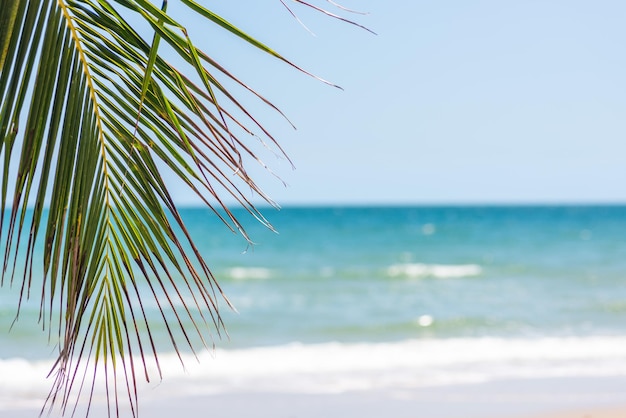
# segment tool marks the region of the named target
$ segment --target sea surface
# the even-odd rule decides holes
[[[220,303],[229,337],[215,338],[215,348],[199,353],[199,362],[189,353],[184,353],[185,368],[165,343],[161,358],[165,383],[174,381],[167,393],[196,394],[236,391],[277,391],[321,393],[390,388],[410,391],[429,386],[467,384],[505,379],[581,376],[626,376],[626,206],[292,207],[263,211],[278,232],[272,232],[237,210],[255,246],[227,230],[208,209],[185,209],[181,212],[200,250],[237,312]],[[0,289],[0,408],[41,398],[53,383],[45,378],[53,362],[56,348],[38,322],[38,303],[26,303],[14,327],[16,289],[6,286]],[[168,343],[167,330],[161,325],[158,307],[146,305],[157,341]]]

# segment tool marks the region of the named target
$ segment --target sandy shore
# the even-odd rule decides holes
[[[527,418],[622,418],[626,417],[626,406],[622,407],[616,407],[608,409],[589,409],[583,408],[576,411],[558,412],[530,417]]]
[[[153,393],[146,393],[140,400],[140,417],[145,418],[202,418],[206,417],[223,418],[344,418],[349,417],[372,418],[384,417],[403,418],[425,417],[432,418],[626,418],[626,377],[592,378],[521,380],[407,390],[356,392],[334,394],[236,393],[180,397],[169,397],[155,389]],[[0,410],[0,418],[36,418],[39,410],[25,408],[13,410]],[[97,404],[92,409],[91,418],[104,418],[108,415],[105,405]],[[130,416],[129,411],[122,408],[120,416],[125,417]]]

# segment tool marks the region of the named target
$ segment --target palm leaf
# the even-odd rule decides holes
[[[183,25],[169,16],[164,8],[145,0],[4,0],[0,9],[0,145],[2,168],[0,211],[10,213],[6,225],[0,217],[0,236],[6,237],[0,285],[16,283],[20,289],[19,303],[30,296],[32,286],[39,288],[42,323],[58,346],[58,356],[51,374],[55,381],[46,403],[49,408],[59,405],[64,412],[83,396],[91,399],[98,376],[103,376],[111,413],[117,414],[120,395],[128,398],[134,416],[137,412],[136,375],[150,379],[148,359],[153,358],[160,373],[158,354],[145,311],[146,299],[152,299],[158,306],[175,352],[209,345],[206,336],[225,332],[218,305],[220,299],[227,302],[198,249],[194,245],[161,174],[167,168],[200,197],[232,229],[247,237],[240,223],[224,203],[223,194],[240,203],[253,216],[271,227],[242,190],[251,190],[272,203],[247,173],[248,162],[262,162],[246,141],[253,134],[279,147],[274,138],[226,86],[225,82],[238,84],[263,104],[280,111],[194,45]],[[281,55],[195,1],[180,0],[192,12],[253,47],[299,69]],[[159,44],[164,44],[188,66],[176,69],[161,54]],[[43,278],[33,277],[34,254],[43,245]],[[141,19],[151,30],[140,34],[129,21]],[[23,274],[16,279],[19,252],[25,255]],[[335,17],[317,6],[299,2]],[[140,287],[150,288],[150,294],[142,294]]]

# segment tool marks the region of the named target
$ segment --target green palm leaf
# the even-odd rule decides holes
[[[218,309],[218,299],[227,301],[187,231],[161,174],[165,168],[175,174],[235,231],[246,232],[223,202],[222,194],[229,195],[263,223],[268,223],[240,189],[250,190],[270,201],[246,172],[247,161],[260,161],[245,140],[252,134],[277,142],[225,86],[223,81],[234,82],[277,111],[273,105],[248,88],[193,43],[182,24],[174,20],[161,8],[146,0],[4,0],[0,9],[0,146],[2,171],[0,211],[9,211],[8,223],[0,217],[0,236],[6,236],[1,282],[20,286],[20,300],[29,297],[32,284],[41,287],[41,318],[58,346],[58,357],[51,374],[55,380],[47,402],[49,407],[59,404],[63,411],[83,396],[90,398],[98,375],[103,376],[111,404],[117,410],[119,396],[127,396],[134,416],[137,410],[136,375],[149,379],[147,358],[153,358],[158,368],[157,350],[144,309],[146,299],[152,299],[159,307],[173,347],[179,354],[184,345],[193,351],[198,343],[208,345],[204,336],[225,331]],[[191,11],[256,48],[291,65],[285,58],[193,0],[180,0]],[[44,246],[43,278],[33,277],[34,254],[39,242]],[[166,45],[188,66],[176,69],[160,54],[159,45]],[[24,251],[26,263],[21,281],[14,276],[19,252]],[[128,20],[140,19],[152,29],[148,37],[138,32]],[[147,286],[151,294],[141,294],[139,286]],[[190,329],[182,325],[187,319],[193,324]]]

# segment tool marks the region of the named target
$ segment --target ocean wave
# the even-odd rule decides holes
[[[234,267],[227,270],[227,276],[235,280],[251,280],[255,279],[259,280],[268,279],[272,276],[272,272],[270,269],[259,267]]]
[[[139,384],[142,399],[167,396],[202,395],[220,393],[271,391],[285,393],[339,393],[347,391],[413,389],[422,387],[478,383],[504,379],[584,377],[606,377],[626,374],[626,337],[591,336],[589,337],[508,339],[504,338],[468,338],[417,340],[383,343],[352,343],[291,344],[276,346],[227,350],[222,349],[200,353],[198,361],[191,355],[183,355],[184,369],[175,353],[159,355],[159,364],[164,377],[163,382]],[[44,399],[52,382],[44,378],[50,370],[52,362],[30,361],[22,359],[0,360],[0,409]],[[154,361],[148,361],[149,372],[154,379],[158,374]],[[95,394],[96,398],[104,399],[101,385]]]
[[[478,265],[474,264],[452,265],[433,264],[411,263],[397,264],[387,267],[387,274],[392,277],[401,277],[420,278],[424,277],[445,278],[457,278],[477,276],[482,273],[482,268]]]

